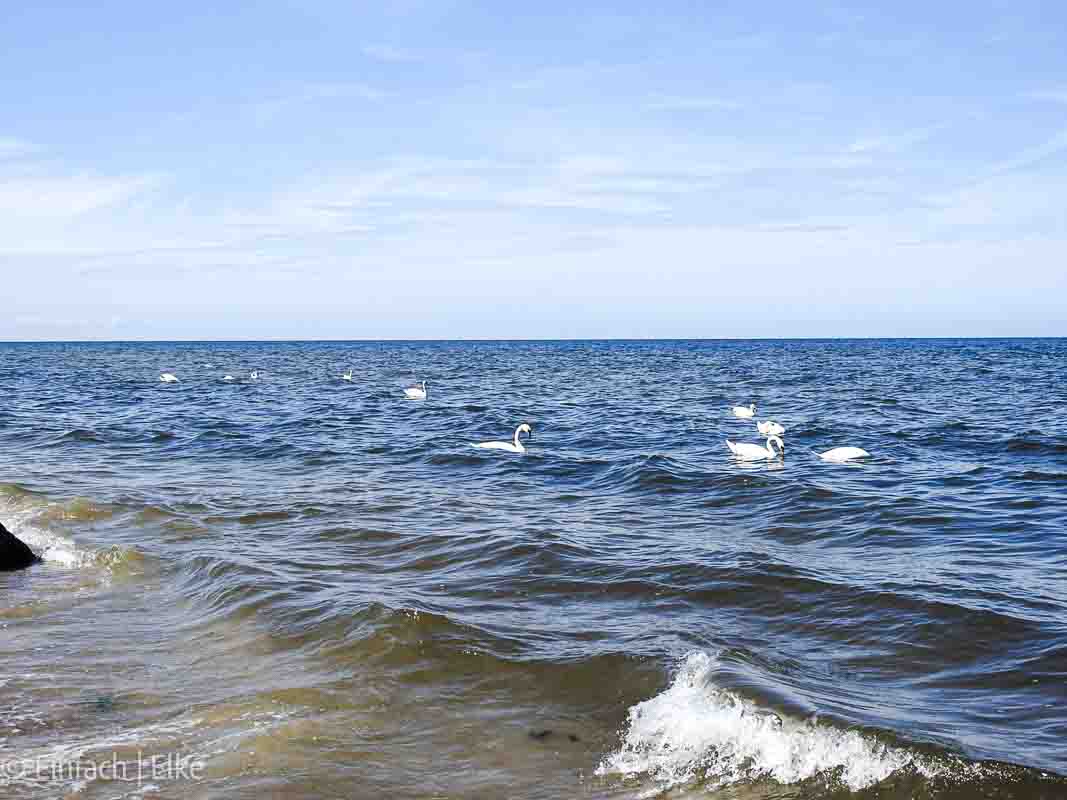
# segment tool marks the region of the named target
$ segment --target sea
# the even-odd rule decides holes
[[[1067,798],[1067,339],[866,340],[0,343],[0,522],[43,557],[41,565],[0,575],[0,799],[467,798],[871,799]],[[762,443],[755,421],[783,424],[784,454],[759,461],[737,461],[725,441]],[[520,422],[532,426],[524,454],[474,448],[471,443],[510,439]],[[870,457],[832,464],[817,454],[838,446],[862,447]],[[407,401],[403,388],[424,379],[428,398]],[[731,408],[756,402],[755,419],[737,419]]]

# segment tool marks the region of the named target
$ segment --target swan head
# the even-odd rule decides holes
[[[516,437],[523,433],[526,434],[532,438],[532,429],[530,425],[526,423],[522,423],[517,427],[516,432]]]
[[[784,455],[784,443],[782,439],[776,435],[768,436],[767,442],[769,443],[767,445],[769,449],[773,449],[773,445],[777,445],[780,454]]]

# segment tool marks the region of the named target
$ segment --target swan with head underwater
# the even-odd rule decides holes
[[[750,461],[772,459],[780,455],[784,457],[784,443],[778,436],[772,435],[767,437],[767,443],[765,447],[751,443],[735,443],[726,439],[726,444],[732,453],[741,460]],[[772,445],[777,445],[777,453]]]
[[[821,459],[832,462],[839,463],[845,462],[861,458],[870,457],[870,453],[862,448],[851,446],[839,447],[818,454]]]
[[[525,433],[532,437],[532,429],[530,425],[526,423],[522,423],[516,428],[512,442],[496,441],[491,441],[472,444],[473,447],[484,449],[502,450],[515,453],[525,453],[526,449],[520,438],[521,434]]]
[[[405,398],[411,400],[425,400],[427,396],[426,387],[426,382],[425,380],[415,385],[404,389]]]
[[[750,418],[754,417],[756,410],[756,405],[753,401],[749,406],[735,406],[732,408],[732,412],[735,417],[742,418]]]
[[[171,373],[162,373],[159,378],[160,382],[169,383],[176,383],[180,381],[177,376]]]

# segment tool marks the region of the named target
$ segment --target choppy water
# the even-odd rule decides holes
[[[46,557],[43,566],[0,577],[0,797],[118,797],[671,798],[1067,798],[1067,626],[1067,340],[959,341],[0,345],[0,520]],[[753,424],[730,417],[729,406],[750,401],[787,427],[785,459],[745,466],[731,459],[722,440],[758,441]],[[176,753],[204,765],[197,779],[171,772],[137,783],[55,771],[112,757],[129,764]],[[533,424],[535,436],[526,455],[478,451],[469,442],[508,437],[521,420]],[[827,465],[812,452],[847,443],[873,453],[863,464]],[[427,402],[404,401],[401,388],[415,376],[430,381]],[[175,372],[181,384],[159,384],[161,371]]]

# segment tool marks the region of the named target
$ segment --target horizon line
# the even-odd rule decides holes
[[[312,339],[296,338],[186,339],[0,339],[0,345],[9,344],[233,344],[278,343],[307,344],[322,343],[441,343],[445,342],[494,343],[531,342],[729,342],[756,341],[830,341],[971,340],[982,341],[1005,340],[1046,340],[1067,339],[1067,335],[1016,335],[993,336],[949,336],[941,335],[919,336],[765,336],[729,337],[521,337],[405,338],[329,338]]]

